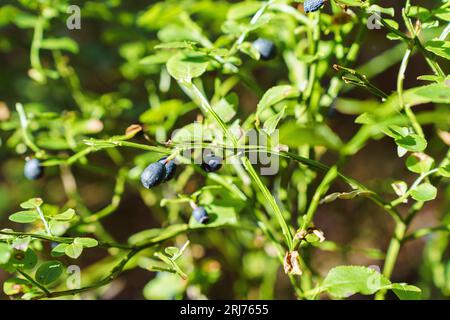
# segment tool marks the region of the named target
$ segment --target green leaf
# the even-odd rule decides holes
[[[430,40],[432,41],[428,41],[425,45],[425,48],[429,51],[434,53],[435,54],[448,60],[450,60],[450,41],[434,40]]]
[[[269,136],[272,135],[278,125],[279,121],[283,118],[285,114],[286,106],[284,106],[282,110],[276,114],[268,118],[264,123],[263,129]]]
[[[179,19],[180,15],[183,11],[183,7],[176,3],[156,2],[146,11],[138,18],[137,23],[140,27],[145,27],[154,30],[159,29],[177,19]]]
[[[444,177],[450,178],[450,164],[446,164],[448,165],[441,166],[438,171],[438,174]]]
[[[145,65],[164,64],[166,63],[173,54],[169,51],[159,51],[152,55],[146,56],[139,60],[139,64]]]
[[[11,256],[11,248],[8,244],[2,243],[0,243],[0,264],[7,264]]]
[[[168,247],[166,248],[165,249],[165,253],[172,258],[173,257],[177,255],[179,253],[180,249],[177,247]]]
[[[28,280],[15,277],[14,277],[7,280],[3,283],[3,290],[6,295],[16,295],[20,293],[24,293],[30,291],[32,287],[31,283]]]
[[[441,78],[439,76],[435,75],[422,75],[417,77],[418,80],[434,82],[439,82]]]
[[[299,94],[298,90],[294,87],[289,85],[281,85],[270,88],[262,97],[257,106],[256,117],[258,118],[264,110],[286,99],[290,98],[297,97]]]
[[[394,181],[391,185],[395,193],[400,197],[404,195],[407,192],[408,186],[406,182],[399,180],[401,181]],[[407,201],[406,199],[405,201]]]
[[[34,208],[39,207],[43,204],[43,200],[40,198],[32,198],[20,204],[20,207],[26,209],[30,209]]]
[[[57,257],[65,255],[65,251],[69,244],[65,243],[60,243],[52,249],[51,254],[52,257]]]
[[[219,101],[212,106],[215,111],[224,122],[229,122],[236,114],[235,106],[238,104],[238,98],[235,94],[231,94],[224,98],[220,99]]]
[[[349,6],[355,6],[360,7],[364,4],[360,1],[362,0],[338,0],[339,3]]]
[[[255,60],[259,60],[260,58],[260,52],[254,47],[252,43],[248,42],[243,42],[239,47],[240,51],[247,55],[253,59]]]
[[[254,14],[255,13],[261,8],[262,4],[262,2],[256,1],[246,1],[244,2],[240,2],[232,5],[229,10],[227,14],[227,19],[234,20],[240,19]]]
[[[400,300],[420,300],[421,298],[421,289],[415,286],[405,284],[397,283],[393,283],[391,287],[392,290],[397,296]]]
[[[167,70],[172,77],[179,81],[184,82],[191,82],[192,78],[200,77],[206,70],[208,66],[209,62],[208,58],[203,55],[192,52],[188,54],[186,53],[179,53],[173,56],[168,60],[167,65]]]
[[[158,273],[155,278],[148,283],[144,288],[143,293],[145,298],[149,300],[154,300],[158,299],[165,300],[173,299],[181,296],[184,291],[186,285],[186,281],[183,281],[178,275],[164,272],[165,273]]]
[[[429,10],[423,7],[417,6],[410,6],[409,10],[408,11],[408,16],[411,17],[417,18],[422,21],[426,21],[430,16],[431,14]]]
[[[429,103],[437,103],[450,104],[450,87],[443,83],[436,83],[407,90],[404,95],[405,103],[410,104],[411,106],[420,104]]]
[[[66,221],[64,221],[50,220],[49,223],[50,230],[53,236],[62,236],[67,230],[70,227],[70,223]]]
[[[15,19],[16,15],[20,13],[21,11],[17,8],[13,6],[8,4],[9,5],[3,5],[0,9],[0,27],[2,27],[11,23]]]
[[[12,246],[14,249],[26,252],[31,241],[31,237],[30,236],[26,236],[24,237],[16,237],[13,241]]]
[[[25,29],[32,28],[36,25],[37,21],[37,16],[32,15],[25,12],[19,12],[21,13],[17,13],[14,17],[14,23],[20,28]]]
[[[189,41],[174,41],[172,42],[162,43],[155,46],[154,48],[157,49],[194,49],[196,44],[195,42]]]
[[[430,171],[434,163],[434,159],[427,155],[423,153],[414,153],[408,157],[406,161],[406,165],[409,170],[413,172],[421,174]]]
[[[47,261],[40,265],[36,272],[35,277],[36,281],[40,283],[40,284],[47,285],[52,283],[56,281],[60,277],[63,272],[64,268],[62,264],[58,261]]]
[[[420,152],[426,149],[427,145],[427,141],[422,137],[416,134],[410,134],[406,136],[405,136],[395,139],[396,144],[401,147],[409,151],[414,152]]]
[[[82,246],[82,247],[89,248],[94,247],[98,245],[98,241],[96,239],[84,237],[79,237],[74,239],[74,244],[78,244]]]
[[[18,250],[13,253],[8,263],[8,264],[13,266],[14,268],[27,269],[33,269],[36,264],[38,259],[36,253],[35,255],[34,251],[29,248],[26,252],[20,251]]]
[[[374,193],[373,192],[364,190],[353,190],[355,191],[347,192],[338,192],[330,194],[325,197],[319,202],[322,203],[329,203],[334,201],[337,199],[341,199],[345,200],[352,199],[359,196],[365,196],[367,197]]]
[[[429,201],[435,199],[437,194],[437,190],[434,186],[429,183],[423,183],[418,186],[411,191],[411,194],[412,198],[418,201]]]
[[[160,235],[164,232],[164,229],[160,228],[153,228],[155,229],[150,229],[141,231],[132,235],[129,239],[128,242],[132,245],[134,245],[143,241],[146,241],[156,237]]]
[[[447,7],[442,7],[438,9],[433,11],[433,14],[438,18],[446,22],[449,22],[450,20],[450,9]]]
[[[335,150],[339,150],[343,145],[341,140],[329,127],[324,124],[316,124],[313,126],[306,126],[298,124],[292,121],[284,124],[280,127],[279,142],[292,147],[297,147],[305,145],[317,146],[322,145]]]
[[[60,38],[51,38],[43,39],[41,43],[41,48],[51,50],[63,50],[68,51],[75,54],[79,52],[79,48],[77,42],[76,42],[70,38],[66,37],[62,37]]]
[[[62,213],[51,217],[51,219],[59,221],[68,221],[72,220],[75,215],[76,215],[74,209],[72,209],[70,208]]]
[[[197,142],[205,141],[210,140],[213,138],[211,130],[210,130],[201,123],[195,122],[187,125],[179,129],[174,133],[172,137],[172,141],[176,143]]]
[[[210,218],[209,222],[206,224],[201,224],[195,220],[195,219],[192,215],[189,221],[189,228],[208,228],[221,226],[228,225],[237,225],[237,219],[236,208],[229,206],[220,206],[212,204],[204,206]]]
[[[72,243],[66,247],[64,251],[67,256],[71,258],[76,259],[81,255],[83,250],[83,246],[80,244]]]
[[[338,98],[335,103],[335,107],[340,113],[352,115],[358,115],[363,113],[372,111],[376,109],[379,103],[375,100],[369,100],[363,101],[354,99],[346,98]]]
[[[141,114],[139,120],[146,124],[155,124],[159,125],[149,126],[149,129],[153,128],[157,128],[160,126],[167,126],[168,130],[174,124],[179,117],[193,109],[195,105],[193,104],[184,104],[182,101],[173,99],[174,100],[169,100],[163,101],[157,106],[151,108]]]
[[[323,282],[321,287],[331,295],[338,298],[345,298],[357,293],[366,295],[370,295],[390,285],[390,281],[385,277],[375,270],[373,269],[361,266],[339,266],[330,270],[328,274]]]
[[[20,211],[13,214],[9,216],[9,220],[14,222],[21,223],[31,223],[39,219],[39,215],[37,211],[35,210],[28,210],[24,211]]]

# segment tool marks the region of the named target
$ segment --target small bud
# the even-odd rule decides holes
[[[298,275],[302,275],[302,271],[299,264],[299,255],[298,251],[290,251],[292,252],[287,252],[284,258],[284,270],[286,274]]]
[[[133,137],[138,133],[143,130],[143,127],[141,125],[137,124],[133,124],[126,128],[125,135],[132,137]]]

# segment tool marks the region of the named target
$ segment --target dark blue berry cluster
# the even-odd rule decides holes
[[[24,166],[24,174],[26,178],[30,180],[34,180],[38,179],[42,177],[44,173],[44,169],[41,165],[40,161],[39,160],[34,158],[27,161],[26,162]]]
[[[257,40],[253,42],[253,48],[254,48],[259,52],[261,60],[270,60],[276,57],[277,50],[275,44],[271,41],[267,39],[263,38],[258,38]]]
[[[175,174],[176,166],[174,160],[167,161],[167,157],[164,157],[156,162],[151,164],[145,168],[141,175],[141,182],[144,187],[149,189],[162,183],[171,180]]]
[[[212,153],[209,153],[204,156],[201,166],[202,169],[207,172],[214,172],[219,170],[222,166],[223,159],[217,156]]]
[[[192,214],[196,221],[202,224],[206,224],[208,223],[210,218],[207,212],[204,207],[199,206],[199,207],[194,208]]]
[[[314,12],[320,9],[324,4],[324,0],[305,0],[304,5],[304,9],[306,13]]]

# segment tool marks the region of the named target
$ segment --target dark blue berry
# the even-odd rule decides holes
[[[30,180],[34,180],[38,179],[43,176],[44,172],[44,170],[39,160],[34,158],[30,160],[26,161],[24,168],[24,174],[26,178]]]
[[[324,4],[324,0],[305,0],[304,5],[304,9],[306,13],[314,12],[320,9]]]
[[[168,181],[174,177],[176,171],[176,167],[177,167],[174,160],[169,160],[171,161],[166,162],[167,157],[165,157],[157,161],[165,165],[166,174],[164,180],[164,181]]]
[[[166,176],[166,169],[164,164],[160,162],[155,162],[146,167],[144,171],[142,172],[141,177],[141,181],[143,186],[148,189],[158,185],[163,182]]]
[[[199,206],[201,207],[196,207],[193,211],[192,215],[193,215],[196,221],[202,224],[207,224],[209,221],[209,216],[205,209],[206,208]]]
[[[214,155],[215,154],[210,153],[205,156],[201,165],[201,167],[204,171],[209,172],[214,172],[219,170],[222,166],[222,158],[219,157]]]
[[[262,38],[258,38],[257,40],[253,42],[253,47],[259,52],[261,60],[270,60],[274,58],[275,58],[277,52],[276,47],[273,42],[267,39]]]

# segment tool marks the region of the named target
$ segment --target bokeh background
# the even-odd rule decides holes
[[[140,115],[148,109],[150,88],[158,83],[158,76],[142,73],[133,54],[147,52],[158,42],[154,33],[136,25],[136,17],[156,1],[111,1],[78,1],[83,8],[82,30],[67,30],[63,22],[54,21],[51,32],[53,36],[69,36],[78,42],[80,53],[70,55],[70,64],[75,67],[84,91],[101,101],[110,115],[101,123],[92,123],[101,127],[100,137],[122,133],[130,124],[138,122]],[[386,249],[393,230],[393,223],[385,213],[363,197],[349,201],[337,201],[319,207],[315,222],[332,241],[355,249],[336,252],[316,249],[311,257],[313,269],[324,276],[331,267],[341,264],[376,265],[382,267],[382,261],[376,257]],[[13,1],[2,0],[0,4],[0,122],[14,116],[14,104],[19,101],[39,110],[59,112],[78,109],[63,80],[51,80],[45,85],[36,84],[27,74],[30,67],[29,58],[32,29],[22,28],[11,22],[5,7],[13,5],[28,13],[34,13]],[[210,231],[204,234],[189,237],[198,256],[207,261],[206,267],[221,273],[208,290],[208,297],[221,299],[258,298],[257,291],[252,287],[261,281],[258,277],[265,266],[258,262],[258,250],[252,250],[254,257],[249,257],[245,247],[236,242],[233,255],[225,256],[220,244],[230,236],[225,231]],[[8,215],[17,210],[20,202],[31,197],[43,197],[45,202],[62,205],[67,201],[61,177],[56,167],[49,169],[43,179],[34,182],[25,180],[22,173],[25,155],[12,138],[12,133],[0,124],[0,228],[21,228],[7,220]],[[344,172],[384,195],[387,199],[394,198],[389,184],[395,180],[404,180],[410,183],[414,177],[405,168],[404,161],[396,156],[396,147],[393,140],[385,139],[373,140],[346,164]],[[125,242],[129,235],[141,230],[160,226],[165,217],[156,199],[143,200],[138,184],[128,184],[118,210],[104,221],[104,225],[117,241]],[[88,158],[98,169],[75,165],[73,171],[81,198],[90,210],[96,211],[109,204],[114,186],[115,165],[105,153],[97,153]],[[430,270],[424,263],[424,249],[429,239],[420,239],[406,244],[401,251],[392,279],[419,285],[429,298],[446,299],[450,294],[450,284],[445,291],[436,287]],[[104,292],[102,299],[144,299],[143,288],[156,274],[137,268],[126,272]],[[411,228],[436,225],[450,209],[450,190],[440,189],[436,201],[427,203]],[[356,67],[365,64],[384,51],[394,48],[397,44],[387,39],[385,30],[369,30],[367,34]],[[372,79],[374,84],[386,92],[393,92],[403,48],[399,47],[392,54],[391,65]],[[345,142],[359,129],[354,123],[355,117],[335,110],[327,121]],[[262,88],[268,89],[287,73],[281,63],[273,63],[255,70]],[[418,85],[417,76],[430,73],[421,56],[415,54],[406,73],[405,88]],[[244,117],[255,110],[258,97],[239,85],[237,91],[240,97],[239,116]],[[275,298],[293,299],[293,293],[280,267],[274,276]],[[441,158],[447,150],[439,143],[432,127],[425,127],[430,143],[430,153]],[[105,256],[105,251],[95,249],[86,251],[78,262],[83,268]],[[217,31],[224,14],[218,11],[207,20],[207,27]],[[198,189],[204,181],[195,175],[187,184],[184,191],[188,194]],[[175,121],[175,128],[190,122],[197,116],[198,111],[192,111]],[[344,93],[347,97],[365,99],[367,92],[354,88]],[[400,13],[402,1],[379,1],[380,5],[393,7]],[[346,190],[346,186],[337,181],[329,192]],[[326,154],[321,161],[330,164],[336,159],[332,154]],[[122,153],[127,160],[140,153],[128,150]],[[412,1],[426,7],[433,7],[434,1]],[[44,51],[41,55],[43,63],[49,63],[51,58]],[[0,269],[0,284],[10,276]],[[375,248],[372,253],[364,252],[362,248]],[[182,96],[178,89],[171,95]],[[248,274],[245,280],[239,273]],[[8,298],[0,293],[2,299]]]

